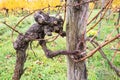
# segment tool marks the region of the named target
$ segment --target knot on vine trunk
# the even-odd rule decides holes
[[[25,40],[25,36],[23,35],[19,35],[17,39],[13,44],[15,50],[25,50],[26,49],[29,42],[30,41]]]
[[[54,53],[50,50],[46,50],[46,57],[49,58],[53,58],[53,55],[50,54]]]

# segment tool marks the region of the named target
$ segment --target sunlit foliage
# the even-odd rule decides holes
[[[0,9],[4,9],[5,8],[10,10],[19,9],[23,9],[21,8],[32,10],[40,9],[45,7],[52,6],[60,5],[63,4],[59,1],[61,0],[1,0],[0,3]]]
[[[89,8],[92,9],[93,9],[95,5],[92,1],[89,5]]]
[[[112,7],[115,8],[120,8],[120,0],[113,0]]]

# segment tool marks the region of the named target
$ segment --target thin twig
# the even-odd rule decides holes
[[[59,34],[55,36],[54,35],[54,39],[50,41],[46,41],[49,42],[47,43],[55,41],[59,36]]]
[[[30,48],[32,51],[35,57],[37,57],[35,52],[32,47],[32,42],[28,43],[30,44]]]
[[[15,29],[5,22],[1,22],[4,24],[8,27],[14,31],[19,34],[23,34],[21,33],[17,30]]]
[[[87,24],[88,25],[97,18],[102,11],[104,11],[109,4],[110,2],[110,0],[106,3],[106,4],[97,14],[97,15],[92,18]]]
[[[114,30],[113,28],[113,31],[111,33],[106,36],[105,41],[109,40],[110,37],[111,39],[111,37],[114,33],[116,29],[120,27],[120,25],[116,25],[115,28]]]
[[[103,14],[100,19],[96,22],[96,24],[95,24],[91,27],[89,27],[91,28],[86,31],[88,32],[94,28],[95,26],[96,28],[96,25],[102,20],[106,13],[109,8],[109,7],[112,3],[113,0],[111,0],[109,3],[109,4],[106,8]]]
[[[117,68],[115,65],[113,65],[113,63],[106,57],[106,54],[103,51],[102,49],[99,49],[99,51],[102,57],[103,57],[108,63],[112,70],[113,69],[120,78],[120,69]],[[97,42],[93,40],[91,43],[96,48],[96,46],[99,46],[99,44]],[[93,43],[95,43],[93,44]],[[95,45],[97,45],[95,46]],[[95,44],[95,45],[94,44]]]
[[[79,61],[83,61],[92,56],[100,49],[110,43],[114,41],[120,37],[120,34],[118,34],[118,35],[108,41],[107,41],[103,43],[99,46],[97,47],[93,50],[88,53],[88,55],[80,59]]]
[[[111,50],[120,51],[120,49],[112,48],[111,49]]]

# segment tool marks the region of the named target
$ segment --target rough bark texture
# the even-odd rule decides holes
[[[24,70],[24,64],[26,60],[26,50],[28,47],[29,41],[25,41],[24,37],[25,38],[23,35],[19,35],[15,43],[14,42],[14,47],[16,50],[16,62],[13,78],[12,76],[12,80],[19,80],[24,72],[25,68]],[[16,43],[17,43],[17,44],[16,45]]]
[[[83,4],[79,6],[68,6],[67,9],[67,15],[66,24],[67,28],[66,26],[67,40],[67,50],[71,51],[76,50],[78,42],[81,42],[79,46],[79,50],[83,52],[85,52],[86,48],[85,37],[86,28],[88,15],[88,3],[84,3],[86,4]],[[85,61],[81,62],[75,63],[72,58],[76,59],[80,58],[79,54],[78,56],[67,56],[68,64],[68,71],[67,75],[68,73],[67,77],[68,75],[68,80],[87,80],[87,74]],[[89,0],[67,0],[67,4],[72,4],[83,3]]]
[[[51,58],[60,54],[62,54],[62,52],[66,52],[66,56],[68,52],[69,53],[69,52],[65,51],[61,51],[53,52],[49,50],[48,49],[46,45],[46,40],[44,39],[45,35],[52,36],[52,32],[53,32],[57,33],[63,37],[66,36],[66,32],[63,31],[63,22],[62,18],[59,18],[59,19],[48,15],[40,11],[39,12],[35,14],[34,18],[35,18],[36,23],[33,24],[25,33],[26,34],[20,34],[17,38],[15,42],[13,44],[14,48],[16,51],[16,63],[14,71],[14,76],[13,74],[12,80],[20,80],[21,77],[25,70],[24,68],[24,64],[26,60],[26,51],[29,45],[29,43],[35,40],[39,41],[39,43],[44,51],[45,51],[45,55],[49,58]],[[79,52],[77,51],[73,51],[75,52],[71,52],[70,54],[73,54]]]

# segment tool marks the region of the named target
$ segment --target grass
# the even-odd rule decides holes
[[[37,56],[36,58],[30,49],[27,52],[27,56],[28,54],[27,60],[25,64],[26,69],[27,68],[24,74],[21,78],[21,80],[66,80],[67,78],[67,68],[66,61],[67,63],[65,56],[57,56],[56,58],[52,59],[47,59],[44,54],[40,46],[36,47],[37,43],[38,42],[33,42],[33,48]],[[11,80],[12,74],[13,76],[13,71],[15,63],[16,56],[15,51],[13,48],[13,46],[11,40],[11,31],[9,28],[2,24],[0,24],[0,80]],[[88,80],[120,80],[119,77],[117,77],[114,71],[110,69],[109,65],[107,63],[101,56],[98,52],[95,55],[87,60],[88,78]],[[114,25],[114,20],[110,19],[106,24],[105,18],[102,22],[101,32],[99,38],[96,39],[101,43],[106,37],[106,34],[110,33],[113,29],[114,28],[113,23]],[[53,50],[61,50],[66,48],[66,39],[64,38],[59,37],[56,41],[53,42],[48,44],[48,47],[52,49]],[[31,16],[27,18],[16,28],[21,32],[25,32],[28,29],[30,25],[34,23],[33,17]],[[21,17],[17,17],[13,15],[12,15],[8,17],[1,17],[0,21],[6,20],[10,25],[16,25],[14,24],[18,22]],[[111,46],[117,45],[116,44],[117,41],[113,43],[103,48],[103,49],[107,55],[107,57],[111,60],[112,57],[111,57],[114,53],[114,51],[110,50]],[[115,65],[119,67],[120,64],[119,59],[120,55],[118,54],[115,59],[114,62]],[[97,10],[95,10],[91,18],[99,11]],[[88,46],[91,48],[89,49],[93,49],[93,48],[89,43]],[[17,34],[15,32],[14,37],[16,39]],[[96,27],[95,30],[98,30],[98,27]],[[91,25],[87,27],[90,28],[88,27],[93,26]],[[113,36],[117,33],[115,31],[115,33]],[[94,24],[94,23],[95,22],[91,23]]]

